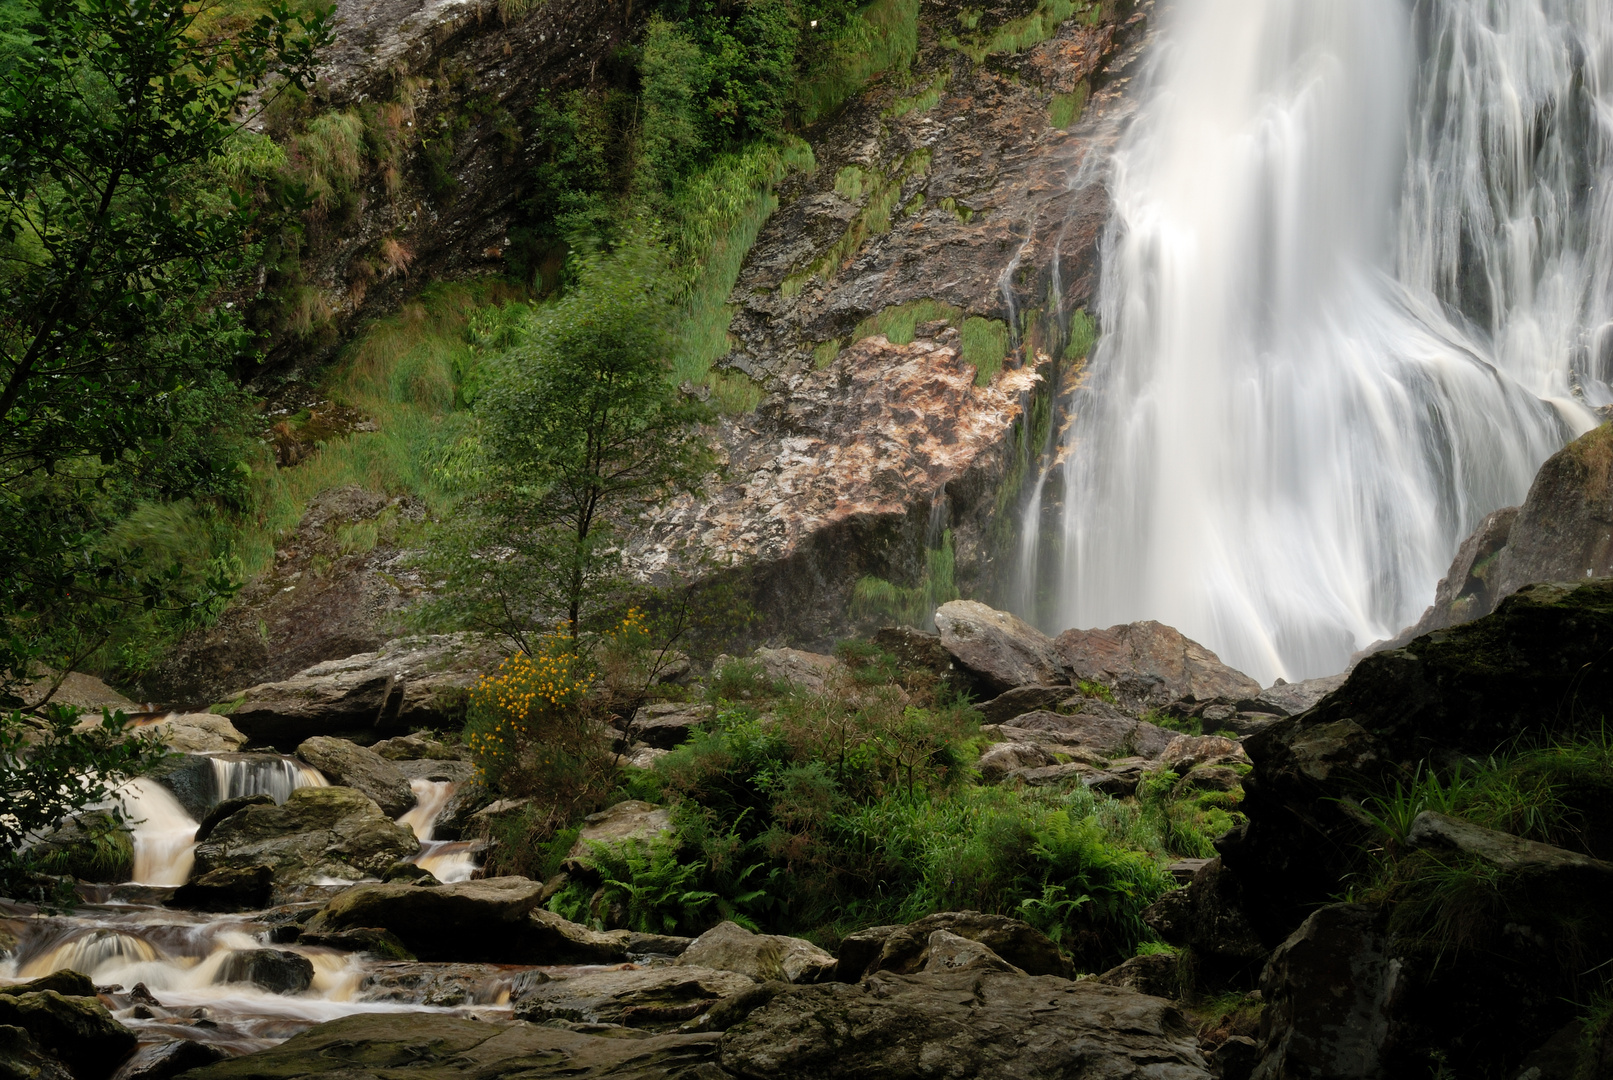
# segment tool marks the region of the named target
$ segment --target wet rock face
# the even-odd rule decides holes
[[[136,1035],[116,1021],[101,1003],[93,997],[64,995],[53,990],[42,990],[23,994],[0,994],[0,1028],[19,1028],[26,1032],[37,1049],[65,1064],[75,1080],[106,1080],[136,1048]],[[29,1051],[28,1044],[14,1035],[5,1040],[19,1057],[26,1057]]]
[[[1158,707],[1180,699],[1253,699],[1262,692],[1258,682],[1221,662],[1215,653],[1168,626],[1152,621],[1113,626],[1105,630],[1067,630],[1056,639],[1059,656],[1077,680],[1093,681],[1110,688],[1118,698],[1134,708]]]
[[[355,789],[372,798],[387,816],[396,818],[409,810],[415,801],[408,779],[398,767],[373,751],[348,741],[327,736],[317,736],[301,743],[297,749],[297,756],[320,771],[330,783]]]
[[[322,877],[352,880],[380,875],[391,864],[415,853],[419,846],[411,830],[389,819],[373,801],[354,789],[336,787],[297,788],[281,806],[249,806],[216,826],[208,840],[196,847],[196,867],[199,874],[221,869],[271,866],[276,887],[311,883]]]
[[[800,373],[754,414],[724,421],[718,434],[729,481],[709,488],[705,497],[682,497],[663,507],[633,549],[634,563],[648,575],[674,563],[689,544],[721,566],[743,567],[764,620],[761,631],[799,640],[825,636],[844,621],[853,585],[864,575],[907,574],[902,559],[922,558],[931,500],[945,486],[953,514],[995,515],[995,493],[1013,462],[1006,443],[1040,377],[1034,370],[1004,371],[986,387],[975,386],[975,367],[963,361],[957,332],[944,332],[896,346],[879,336],[850,347],[828,366]]]
[[[1553,455],[1540,467],[1522,506],[1498,510],[1486,517],[1460,547],[1430,606],[1417,624],[1380,647],[1397,648],[1422,635],[1488,615],[1503,599],[1529,584],[1540,582],[1576,582],[1613,576],[1613,424],[1603,424]]]

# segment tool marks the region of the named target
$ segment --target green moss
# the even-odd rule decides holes
[[[1009,340],[1007,324],[1000,320],[990,320],[978,317],[969,317],[960,328],[962,355],[965,361],[974,365],[977,369],[976,384],[982,386],[988,385],[998,372],[1008,352]]]
[[[1096,321],[1084,310],[1079,309],[1071,315],[1066,342],[1060,354],[1060,359],[1075,361],[1085,359],[1088,355],[1097,338],[1097,330]]]
[[[820,370],[830,365],[838,356],[841,346],[840,339],[836,338],[819,344],[813,348],[814,367]]]
[[[923,299],[885,308],[863,320],[855,327],[851,335],[853,342],[877,335],[884,335],[892,344],[905,345],[914,341],[917,325],[940,319],[956,324],[963,319],[963,311],[953,306],[927,299]]]
[[[809,123],[836,111],[876,75],[890,70],[906,70],[917,53],[919,0],[876,0],[861,12],[859,20],[828,51],[803,78],[796,91],[796,106],[802,122]]]
[[[1042,0],[1034,12],[986,31],[970,33],[960,37],[944,36],[941,41],[944,46],[961,52],[977,64],[982,63],[988,55],[1019,52],[1052,37],[1061,23],[1076,14],[1093,15],[1098,9],[1087,0]],[[965,24],[967,29],[973,30],[979,25],[977,15],[973,26]]]
[[[870,174],[856,165],[847,165],[837,172],[834,191],[850,202],[860,202],[865,194],[872,191],[878,179],[877,174]]]
[[[956,201],[951,195],[943,198],[937,203],[938,207],[954,215],[960,222],[967,223],[972,219],[974,212],[970,207]]]
[[[913,112],[927,112],[938,104],[944,90],[950,79],[950,72],[943,72],[913,96],[899,98],[884,112],[887,118],[897,118]]]
[[[954,577],[955,563],[951,530],[943,534],[942,547],[926,551],[926,570],[915,586],[900,586],[874,576],[865,576],[854,587],[851,603],[852,615],[859,617],[882,617],[895,620],[904,625],[923,627],[931,625],[935,608],[959,596]]]
[[[1049,118],[1052,126],[1059,129],[1065,129],[1080,120],[1088,95],[1088,85],[1084,79],[1073,92],[1066,94],[1055,94],[1052,99],[1049,111]]]

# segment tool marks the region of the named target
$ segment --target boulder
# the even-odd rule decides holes
[[[140,731],[153,733],[172,751],[190,754],[239,751],[247,742],[247,737],[236,728],[226,716],[204,712],[200,713],[172,713],[153,723],[141,726]]]
[[[7,1080],[75,1080],[63,1063],[45,1051],[26,1030],[18,1026],[0,1025],[0,1076]]]
[[[225,866],[194,876],[175,891],[166,906],[189,910],[212,912],[231,912],[262,909],[269,906],[274,888],[275,872],[271,866],[259,864]]]
[[[1106,759],[1135,755],[1150,760],[1157,760],[1180,734],[1145,721],[1084,713],[1073,716],[1043,711],[1022,714],[1002,726],[1003,734],[1038,733],[1038,741],[1057,743],[1084,748]]]
[[[631,841],[646,844],[657,838],[671,835],[673,831],[672,817],[670,809],[639,800],[630,800],[619,803],[586,817],[568,857],[574,860],[587,861],[590,844],[619,844]]]
[[[531,912],[521,933],[515,941],[515,951],[511,955],[526,963],[557,964],[612,964],[627,960],[630,949],[635,944],[662,943],[661,937],[635,934],[626,930],[600,932],[570,921],[552,912],[538,908]]]
[[[305,932],[298,935],[298,943],[307,946],[328,948],[344,952],[365,953],[383,961],[412,962],[417,959],[394,934],[385,929],[370,927],[358,927],[352,929],[329,932]]]
[[[1255,1080],[1350,1080],[1384,1076],[1385,1044],[1389,1039],[1397,989],[1396,968],[1389,960],[1381,910],[1366,905],[1334,904],[1317,909],[1274,953],[1261,978],[1261,992],[1267,1003],[1261,1022],[1261,1060],[1254,1072]]]
[[[1182,997],[1185,990],[1181,957],[1167,952],[1162,952],[1132,957],[1116,967],[1097,976],[1095,980],[1106,985],[1131,989],[1143,994],[1174,1000]]]
[[[507,1076],[533,1080],[610,1076],[614,1080],[659,1080],[670,1077],[717,1080],[724,1074],[717,1070],[719,1034],[651,1035],[641,1038],[605,1038],[553,1026],[466,1019],[455,1015],[409,1012],[358,1014],[315,1026],[277,1046],[192,1071],[186,1080],[262,1080],[330,1076],[335,1080],[394,1080],[402,1074],[426,1080]]]
[[[327,933],[362,928],[378,928],[390,932],[414,955],[428,961],[488,961],[521,962],[517,955],[528,923],[528,915],[538,906],[543,885],[524,878],[500,877],[429,888],[402,883],[364,884],[339,893],[305,925],[307,933]]]
[[[1067,630],[1055,640],[1058,656],[1074,680],[1095,682],[1108,688],[1124,703],[1132,707],[1157,707],[1183,698],[1236,700],[1256,697],[1262,691],[1257,681],[1222,663],[1216,654],[1172,628],[1152,620],[1090,630]]]
[[[1051,751],[1041,744],[1030,742],[995,743],[984,752],[976,764],[984,783],[998,783],[1011,774],[1056,765],[1056,759]]]
[[[929,670],[944,678],[951,679],[958,677],[960,673],[955,661],[942,643],[939,635],[905,626],[881,628],[874,636],[871,642],[883,651],[894,656],[901,667],[912,669]]]
[[[967,971],[986,971],[1005,972],[1023,975],[1023,971],[1006,962],[992,950],[979,942],[954,934],[946,930],[936,930],[929,935],[924,952],[923,973],[943,975]]]
[[[625,765],[641,769],[650,769],[654,768],[656,761],[668,755],[672,751],[638,744],[634,744],[622,760]]]
[[[778,994],[727,1031],[722,1040],[722,1066],[736,1076],[774,1080],[827,1080],[859,1078],[906,1080],[937,1076],[966,1077],[976,1080],[1019,1080],[1030,1077],[1102,1077],[1117,1080],[1198,1080],[1209,1076],[1192,1028],[1168,1002],[1090,981],[1074,981],[968,969],[953,974],[879,975],[861,986],[833,983],[797,988]]]
[[[167,1080],[194,1069],[227,1059],[230,1055],[216,1045],[187,1039],[177,1039],[169,1042],[155,1043],[141,1048],[120,1071],[119,1080]]]
[[[377,742],[369,748],[389,761],[400,762],[422,759],[471,761],[470,750],[461,744],[451,744],[437,739],[429,732],[413,732]]]
[[[784,936],[756,934],[726,920],[693,941],[679,956],[678,964],[740,973],[758,981],[781,981],[791,983],[813,983],[833,976],[836,957],[802,939]]]
[[[222,800],[201,818],[194,838],[197,843],[207,840],[220,823],[249,806],[259,806],[276,805],[272,796],[265,792]]]
[[[1167,893],[1143,912],[1143,921],[1168,944],[1191,949],[1199,983],[1206,987],[1248,989],[1254,985],[1269,954],[1250,921],[1245,905],[1249,890],[1241,879],[1227,872],[1219,858],[1198,867],[1188,887]]]
[[[1231,792],[1241,790],[1243,776],[1235,769],[1224,765],[1206,765],[1195,767],[1182,777],[1176,788],[1177,793],[1184,794],[1193,790]]]
[[[854,982],[877,972],[911,973],[923,970],[931,937],[938,929],[982,944],[1011,965],[1032,975],[1071,976],[1072,966],[1052,940],[1027,923],[1006,916],[969,911],[935,913],[908,925],[875,927],[848,935],[842,942],[838,953],[835,977],[843,982]]]
[[[452,1008],[469,1005],[495,1005],[526,992],[532,986],[548,981],[548,976],[538,969],[512,971],[508,966],[492,964],[385,962],[369,966],[360,987],[363,1000],[442,1008]]]
[[[341,787],[307,787],[294,790],[283,805],[250,806],[218,824],[207,841],[197,846],[195,856],[198,873],[268,865],[273,870],[276,887],[307,884],[323,879],[354,880],[378,875],[394,862],[415,854],[419,845],[409,828],[396,824],[370,798],[353,789]]]
[[[269,949],[259,949],[231,953],[220,970],[218,982],[246,982],[274,994],[298,994],[311,987],[314,971],[312,963],[305,957],[289,951]]]
[[[22,1028],[43,1051],[63,1062],[77,1080],[106,1080],[136,1048],[137,1036],[115,1020],[96,998],[88,996],[66,996],[51,989],[27,993],[0,995],[0,1026]]]
[[[1535,880],[1553,878],[1560,887],[1570,888],[1579,885],[1603,893],[1613,890],[1613,865],[1573,851],[1520,838],[1433,811],[1424,811],[1415,818],[1405,840],[1407,846],[1414,849],[1454,852],[1481,860],[1508,874]]]
[[[1067,683],[1067,673],[1051,639],[1015,616],[996,610],[976,601],[957,600],[941,605],[935,617],[941,643],[958,666],[972,674],[981,686],[997,696],[1021,686]]]
[[[466,694],[485,672],[497,667],[503,651],[494,641],[471,633],[398,639],[373,652],[362,652],[313,665],[281,681],[260,684],[231,695],[230,720],[253,741],[287,750],[315,735],[333,735],[363,738],[456,720]]]
[[[33,980],[9,985],[0,985],[0,995],[15,996],[25,994],[52,991],[67,997],[92,997],[96,995],[95,985],[89,977],[79,972],[68,969],[63,969]]]
[[[755,649],[754,658],[761,666],[767,681],[791,683],[813,691],[822,690],[826,682],[845,669],[836,657],[790,648],[762,648]]]
[[[316,736],[302,742],[297,748],[297,756],[319,771],[331,784],[357,790],[374,800],[384,813],[393,818],[399,817],[413,807],[415,800],[408,778],[391,762],[372,751],[346,740],[325,736]]]
[[[1065,787],[1078,783],[1098,782],[1099,778],[1109,775],[1100,769],[1081,761],[1029,768],[1014,768],[1000,778],[1012,782],[1018,782],[1030,787]]]
[[[103,711],[122,712],[130,716],[140,712],[141,706],[112,688],[102,680],[86,673],[73,671],[58,681],[53,671],[20,692],[25,708],[33,709],[46,703],[77,708],[84,713],[91,714],[85,719],[94,724],[100,724]]]
[[[515,1003],[514,1018],[539,1023],[556,1020],[594,1024],[614,1024],[654,1030],[672,1029],[700,1015],[719,999],[735,995],[756,985],[751,977],[734,972],[683,965],[653,968],[586,972],[564,978],[556,978],[533,987]]]
[[[1181,735],[1174,738],[1160,755],[1158,760],[1161,766],[1184,775],[1204,765],[1227,763],[1248,764],[1247,756],[1237,741],[1219,736],[1210,735],[1202,736]]]
[[[709,722],[715,713],[710,705],[664,702],[641,707],[635,714],[627,735],[633,739],[660,750],[670,750],[686,741],[694,728]]]
[[[1272,713],[1284,716],[1297,715],[1313,707],[1328,694],[1341,687],[1349,675],[1345,673],[1315,678],[1294,683],[1283,682],[1261,691],[1253,703]]]
[[[1023,714],[1053,709],[1071,696],[1069,686],[1051,686],[1033,685],[1013,688],[984,703],[979,707],[986,723],[1003,724]]]

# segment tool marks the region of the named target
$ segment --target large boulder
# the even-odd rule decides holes
[[[1059,657],[1075,680],[1095,682],[1109,688],[1120,700],[1133,707],[1158,707],[1180,699],[1252,699],[1262,691],[1258,682],[1221,662],[1215,653],[1170,627],[1151,620],[1099,629],[1065,631],[1055,641]]]
[[[0,1025],[0,1076],[8,1080],[75,1080],[61,1061],[51,1055],[23,1028],[9,1025]]]
[[[517,961],[511,949],[525,930],[528,915],[539,906],[543,884],[519,877],[501,877],[426,888],[406,883],[365,884],[339,893],[306,924],[309,932],[326,932],[368,927],[388,930],[419,958],[428,961]]]
[[[1390,963],[1382,911],[1366,905],[1336,904],[1317,909],[1275,952],[1261,979],[1261,987],[1267,1006],[1262,1016],[1261,1060],[1254,1073],[1255,1080],[1351,1080],[1385,1076],[1385,1050],[1391,1034],[1391,1014],[1404,987],[1396,985],[1396,967]]]
[[[208,839],[196,847],[196,870],[201,874],[220,869],[266,866],[273,868],[276,887],[311,884],[322,879],[353,880],[378,876],[394,863],[419,851],[415,834],[386,815],[374,801],[356,790],[342,787],[308,787],[294,790],[283,805],[251,805],[218,824]]]
[[[755,649],[754,658],[761,666],[765,678],[774,683],[784,682],[801,686],[809,690],[822,690],[826,682],[844,670],[844,665],[835,657],[792,648],[760,648]]]
[[[310,960],[299,954],[284,950],[256,949],[232,953],[221,967],[217,982],[245,982],[274,994],[297,994],[307,990],[312,984],[314,969]]]
[[[462,710],[466,694],[485,672],[496,667],[503,653],[496,643],[479,635],[455,634],[397,639],[372,652],[363,652],[313,665],[281,681],[256,685],[232,695],[228,713],[233,724],[254,741],[287,750],[315,735],[333,735],[372,739],[378,734],[402,733],[411,728],[454,723]]]
[[[361,885],[340,893],[309,921],[305,932],[317,935],[367,928],[387,930],[410,952],[424,961],[485,962],[549,964],[575,963],[592,964],[626,961],[634,936],[625,931],[599,933],[539,908],[544,892],[544,884],[519,877],[501,877],[430,887],[400,882]]]
[[[181,753],[194,754],[238,751],[247,743],[247,737],[234,726],[226,716],[201,711],[201,713],[172,713],[150,724],[142,725],[140,731],[154,733],[170,750]]]
[[[614,805],[586,817],[569,855],[570,859],[587,861],[592,844],[616,845],[631,842],[643,844],[671,835],[673,828],[672,817],[670,809],[639,800],[628,800]]]
[[[303,741],[297,748],[297,756],[319,771],[331,784],[355,789],[370,797],[389,817],[399,817],[413,807],[415,800],[408,779],[396,765],[372,751],[346,740],[327,736],[316,736]]]
[[[835,977],[842,982],[855,982],[877,972],[908,974],[924,970],[933,933],[940,930],[982,944],[1004,960],[1031,975],[1072,976],[1072,965],[1050,938],[1023,921],[1006,916],[969,911],[935,913],[907,925],[874,927],[848,935],[840,944]]]
[[[833,974],[836,962],[835,957],[805,940],[786,936],[756,934],[732,922],[724,921],[695,940],[679,955],[678,964],[740,973],[758,981],[781,981],[791,983],[816,983]]]
[[[991,724],[1001,724],[1021,715],[1035,711],[1052,710],[1073,695],[1070,686],[1031,685],[1013,688],[982,704],[980,708],[984,721]]]
[[[826,1080],[861,1078],[904,1080],[943,1076],[988,1080],[1095,1077],[1161,1080],[1197,1080],[1210,1076],[1193,1030],[1169,1002],[1089,981],[1037,978],[1003,972],[968,970],[950,974],[879,975],[860,985],[832,983],[801,987],[777,995],[724,1034],[721,1063],[732,1075],[759,1080]]]
[[[1001,726],[1002,733],[1018,738],[1031,738],[1040,742],[1083,748],[1106,759],[1136,756],[1156,761],[1180,735],[1151,723],[1097,712],[1084,712],[1073,715],[1039,711],[1021,715]]]
[[[65,1064],[77,1080],[106,1080],[136,1048],[136,1036],[116,1020],[96,998],[84,996],[66,996],[50,989],[15,995],[0,995],[0,1027],[22,1028],[39,1047]]]
[[[1281,682],[1262,691],[1255,700],[1254,704],[1270,713],[1282,716],[1298,715],[1312,708],[1328,695],[1343,685],[1349,675],[1345,673],[1315,678],[1293,683]]]
[[[659,750],[670,750],[686,741],[694,729],[713,720],[714,711],[711,705],[671,702],[664,702],[644,706],[637,710],[627,731],[631,739]]]
[[[232,912],[263,909],[269,905],[273,893],[275,873],[272,867],[260,864],[221,867],[194,876],[175,891],[167,906],[190,910],[212,912]]]
[[[695,1018],[721,1000],[754,987],[755,979],[739,973],[685,965],[652,968],[587,972],[548,981],[533,987],[515,1005],[515,1018],[539,1023],[556,1020],[590,1024],[614,1024],[656,1030],[672,1029]]]
[[[1014,615],[996,610],[976,601],[957,600],[943,604],[934,614],[941,644],[959,666],[971,673],[982,687],[995,696],[1021,686],[1067,682],[1067,672],[1050,638]]]

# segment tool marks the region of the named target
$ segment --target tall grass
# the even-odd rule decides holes
[[[875,0],[861,14],[797,88],[797,113],[805,124],[831,114],[866,85],[873,77],[886,71],[907,69],[917,53],[919,0]]]

